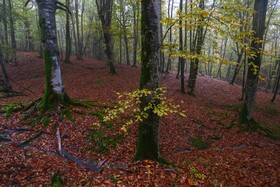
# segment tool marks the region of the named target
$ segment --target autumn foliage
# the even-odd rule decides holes
[[[142,161],[132,162],[136,146],[137,122],[133,123],[126,127],[126,134],[121,129],[130,116],[123,116],[109,123],[103,117],[105,110],[118,104],[118,93],[128,92],[133,93],[138,87],[140,74],[139,69],[121,65],[117,66],[118,76],[109,76],[106,62],[87,59],[83,61],[76,61],[74,56],[71,60],[74,64],[62,64],[62,70],[65,86],[70,97],[84,101],[91,102],[92,106],[88,108],[82,107],[72,107],[73,121],[53,115],[48,126],[44,127],[40,124],[33,127],[21,123],[20,119],[25,115],[25,111],[13,113],[10,118],[6,118],[6,113],[0,113],[0,186],[50,186],[51,178],[54,173],[59,173],[65,186],[190,186],[280,186],[280,164],[279,160],[280,146],[279,137],[280,113],[279,96],[273,105],[269,103],[272,94],[258,90],[255,117],[261,126],[270,130],[272,138],[266,137],[263,131],[253,133],[243,132],[237,127],[241,92],[241,87],[237,85],[230,85],[226,82],[203,76],[199,76],[197,81],[196,97],[180,94],[179,89],[179,80],[175,79],[175,74],[171,73],[161,78],[162,86],[167,89],[166,98],[172,100],[175,106],[180,105],[180,111],[185,111],[186,116],[179,116],[175,112],[161,118],[160,149],[162,155],[172,165],[162,165],[149,161]],[[20,53],[17,66],[12,64],[7,66],[13,88],[24,93],[24,96],[0,98],[0,110],[4,109],[4,104],[17,102],[26,104],[41,97],[44,87],[44,74],[43,61],[37,58],[35,53]],[[62,147],[70,153],[85,162],[97,165],[102,162],[102,172],[96,173],[76,164],[58,154],[57,149],[56,128],[60,127]],[[38,135],[32,141],[30,138]]]

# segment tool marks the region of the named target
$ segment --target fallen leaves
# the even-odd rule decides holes
[[[241,90],[240,86],[233,86],[223,81],[205,77],[199,77],[197,81],[196,97],[180,94],[177,90],[180,84],[171,72],[167,77],[162,79],[162,85],[168,89],[167,97],[172,99],[186,111],[186,117],[171,115],[161,118],[160,139],[160,151],[163,157],[174,164],[174,167],[147,161],[131,162],[135,152],[137,136],[137,124],[133,124],[125,129],[119,130],[123,127],[120,120],[113,124],[119,132],[102,131],[104,137],[115,135],[127,131],[122,142],[117,143],[115,147],[108,147],[107,154],[99,154],[92,149],[93,143],[89,138],[90,130],[98,124],[98,117],[89,115],[87,110],[77,107],[73,113],[74,123],[66,119],[59,122],[63,147],[72,154],[88,163],[97,163],[103,160],[107,160],[103,165],[103,171],[97,174],[58,155],[57,150],[57,144],[55,135],[56,129],[51,125],[43,129],[37,125],[34,130],[22,133],[11,133],[9,137],[14,143],[0,143],[0,182],[6,186],[50,186],[51,175],[59,171],[65,186],[84,186],[88,185],[97,186],[215,186],[223,187],[230,186],[268,186],[277,187],[280,183],[280,164],[279,160],[280,150],[279,140],[272,140],[256,133],[252,134],[244,132],[240,133],[236,123],[237,119],[236,112],[233,108],[226,108],[225,105],[235,106],[239,104]],[[139,69],[126,66],[118,66],[118,75],[112,77],[108,75],[105,62],[87,59],[77,62],[73,56],[73,64],[62,64],[63,77],[67,93],[73,98],[98,101],[98,104],[113,106],[116,102],[118,95],[114,93],[130,92],[136,90],[139,84]],[[22,96],[10,98],[1,98],[0,104],[15,102],[27,103],[42,96],[44,89],[43,65],[42,60],[35,58],[35,53],[21,53],[20,64],[16,66],[8,66],[9,73],[18,84],[12,85],[15,90],[31,89],[34,93],[23,91],[29,96]],[[257,105],[260,109],[255,113],[258,120],[279,126],[280,115],[272,115],[265,113],[270,94],[258,91],[257,100]],[[21,112],[13,114],[10,119],[5,119],[5,114],[0,114],[0,134],[5,131],[4,125],[10,128],[22,128],[19,119],[23,116]],[[199,150],[191,145],[190,137],[200,138],[204,141],[211,141],[211,146],[204,150]],[[18,147],[18,143],[22,142],[35,135],[40,130],[46,132],[23,148]],[[93,107],[91,112],[96,112],[105,109],[102,107]],[[236,122],[231,127],[227,128],[232,120]],[[275,110],[280,112],[280,105],[276,105]],[[50,123],[55,125],[56,119],[52,118]],[[280,102],[279,96],[275,103]]]

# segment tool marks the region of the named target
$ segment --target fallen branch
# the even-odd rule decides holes
[[[34,136],[33,136],[19,144],[19,147],[24,147],[28,144],[35,140],[37,138],[42,134],[42,131],[37,132]]]
[[[95,172],[99,173],[102,169],[101,167],[96,167],[90,164],[85,162],[74,156],[68,153],[66,150],[62,149],[61,150],[61,155],[71,160],[77,164],[89,169]]]
[[[105,163],[106,160],[103,160],[105,161],[99,163],[97,167],[94,166],[81,160],[78,158],[68,153],[66,150],[62,149],[60,133],[59,128],[57,128],[56,137],[57,137],[58,147],[58,151],[60,155],[65,157],[79,165],[80,165],[93,171],[98,173],[102,170],[101,166]]]

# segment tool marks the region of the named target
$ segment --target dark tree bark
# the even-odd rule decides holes
[[[7,47],[9,45],[8,38],[8,33],[7,18],[7,11],[6,4],[6,0],[3,0],[3,18],[4,32],[4,42]]]
[[[111,25],[112,11],[113,1],[111,0],[96,0],[97,10],[98,8],[98,14],[102,24],[102,28],[103,32],[105,45],[106,47],[105,52],[108,58],[108,62],[110,67],[110,71],[109,73],[113,75],[117,73],[116,72],[114,64],[114,58],[115,58],[113,50],[113,43],[111,33]]]
[[[160,7],[160,0],[142,0],[141,3],[142,3],[141,8],[142,9],[141,16],[141,31],[142,37],[141,41],[142,45],[141,55],[142,63],[141,70],[140,89],[146,89],[154,91],[159,87],[159,74],[160,52]],[[159,150],[159,117],[151,109],[147,111],[148,117],[144,119],[140,124],[138,130],[138,134],[137,151],[134,160],[145,160],[145,159],[157,161],[161,161]],[[141,98],[141,103],[140,108],[142,112],[146,106],[148,106],[150,102],[159,103],[159,101],[154,98],[153,94]]]
[[[8,0],[9,9],[10,13],[9,19],[10,25],[11,43],[12,47],[11,45],[12,49],[12,59],[11,59],[13,63],[16,59],[16,56],[17,48],[15,36],[15,32],[14,23],[12,12],[12,5],[11,0]]]
[[[245,61],[242,61],[243,51],[242,49],[242,52],[237,54],[238,57],[236,66],[235,67],[233,76],[230,82],[230,84],[231,84],[233,85],[241,68],[242,67],[242,63]]]
[[[137,59],[138,42],[138,33],[139,23],[138,25],[139,21],[138,22],[139,18],[139,1],[137,1],[133,3],[133,36],[134,40],[133,45],[133,67],[136,67]]]
[[[64,62],[66,63],[70,63],[71,49],[71,40],[70,25],[70,17],[69,13],[66,13],[66,26],[65,30],[66,30],[65,34],[66,48],[66,53]],[[69,7],[70,5],[70,4],[69,0],[66,0],[66,6]]]
[[[9,83],[9,79],[8,74],[6,69],[3,55],[1,47],[0,48],[0,63],[1,69],[3,76],[3,80],[2,91],[7,92],[11,92],[12,90],[12,89]]]
[[[45,76],[46,84],[45,90],[40,107],[40,112],[44,112],[48,110],[58,110],[61,103],[65,104],[69,102],[70,100],[64,89],[61,72],[59,56],[59,50],[57,41],[56,28],[56,24],[55,15],[56,9],[60,7],[57,0],[36,0],[38,8],[39,20],[39,24],[41,32],[41,38],[43,46],[43,52],[45,68]]]
[[[204,30],[202,25],[201,24],[201,23],[198,23],[198,25],[196,31],[196,35],[197,36],[193,37],[193,43],[191,46],[191,53],[196,53],[194,54],[199,55],[201,54],[202,46],[204,42]],[[188,83],[188,87],[189,89],[188,94],[190,95],[194,95],[194,91],[196,83],[197,75],[198,71],[198,67],[199,59],[197,58],[195,58],[190,61],[190,71]],[[199,8],[204,9],[204,0],[200,0],[199,4]],[[199,22],[203,22],[204,18],[201,14],[199,18],[198,17]]]
[[[278,68],[276,75],[278,75],[277,78],[275,86],[274,90],[275,88],[273,96],[271,100],[271,104],[272,103],[275,101],[277,93],[278,93],[280,81],[280,57],[279,60],[276,61],[276,65],[278,62],[278,66],[277,70]]]
[[[254,9],[256,12],[253,16],[253,24],[252,22],[253,27],[254,35],[253,33],[254,38],[251,43],[251,50],[254,51],[254,52],[256,56],[253,59],[252,57],[248,58],[248,68],[246,88],[245,95],[245,99],[240,116],[239,125],[244,124],[248,125],[246,126],[249,130],[256,130],[257,126],[257,124],[254,119],[253,116],[256,95],[258,83],[258,78],[261,66],[261,55],[262,43],[258,42],[259,40],[263,40],[264,33],[265,29],[265,24],[267,8],[268,0],[255,0]],[[255,70],[254,66],[257,66],[257,70]]]
[[[185,61],[183,57],[179,57],[180,65],[181,75],[180,80],[181,84],[180,91],[183,95],[185,92],[185,82],[184,77],[185,79],[184,75],[185,65]],[[180,52],[183,52],[183,22],[181,18],[179,21],[179,27],[180,25],[179,32],[179,40]],[[179,9],[182,14],[183,8],[183,0],[180,0]]]

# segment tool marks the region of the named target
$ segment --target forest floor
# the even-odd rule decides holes
[[[122,65],[117,65],[117,75],[109,76],[106,62],[88,59],[79,62],[73,57],[73,64],[62,64],[63,78],[66,91],[70,97],[82,100],[92,100],[97,106],[90,109],[75,107],[76,112],[72,112],[75,121],[52,117],[49,126],[36,125],[33,129],[30,125],[23,125],[20,119],[24,116],[24,111],[14,113],[7,120],[4,113],[0,114],[0,133],[2,137],[0,144],[0,186],[50,186],[52,174],[59,172],[65,186],[200,186],[252,186],[279,187],[280,180],[280,96],[276,100],[274,105],[269,102],[272,96],[270,92],[258,91],[257,97],[255,117],[261,126],[271,130],[275,139],[269,138],[262,132],[251,133],[242,131],[237,127],[238,115],[238,108],[241,103],[241,86],[231,85],[224,81],[202,76],[197,77],[196,98],[179,92],[180,81],[175,78],[175,74],[162,75],[161,85],[167,89],[167,98],[172,99],[175,104],[179,104],[188,116],[184,117],[174,114],[161,118],[160,141],[160,151],[162,156],[174,165],[160,165],[150,161],[132,162],[135,151],[137,138],[137,124],[130,125],[126,134],[120,129],[122,125],[118,121],[111,125],[97,125],[99,115],[93,115],[105,109],[98,105],[106,105],[113,106],[117,101],[118,96],[115,92],[135,91],[139,84],[140,69]],[[11,78],[11,83],[14,90],[23,92],[26,96],[9,97],[0,99],[0,110],[4,108],[3,104],[19,102],[29,103],[43,96],[44,87],[44,67],[42,59],[37,58],[37,53],[20,53],[17,64],[8,65],[8,71]],[[103,161],[101,172],[96,173],[59,155],[57,151],[57,126],[60,129],[62,148],[81,160],[95,165]],[[37,139],[23,143],[38,134]]]

